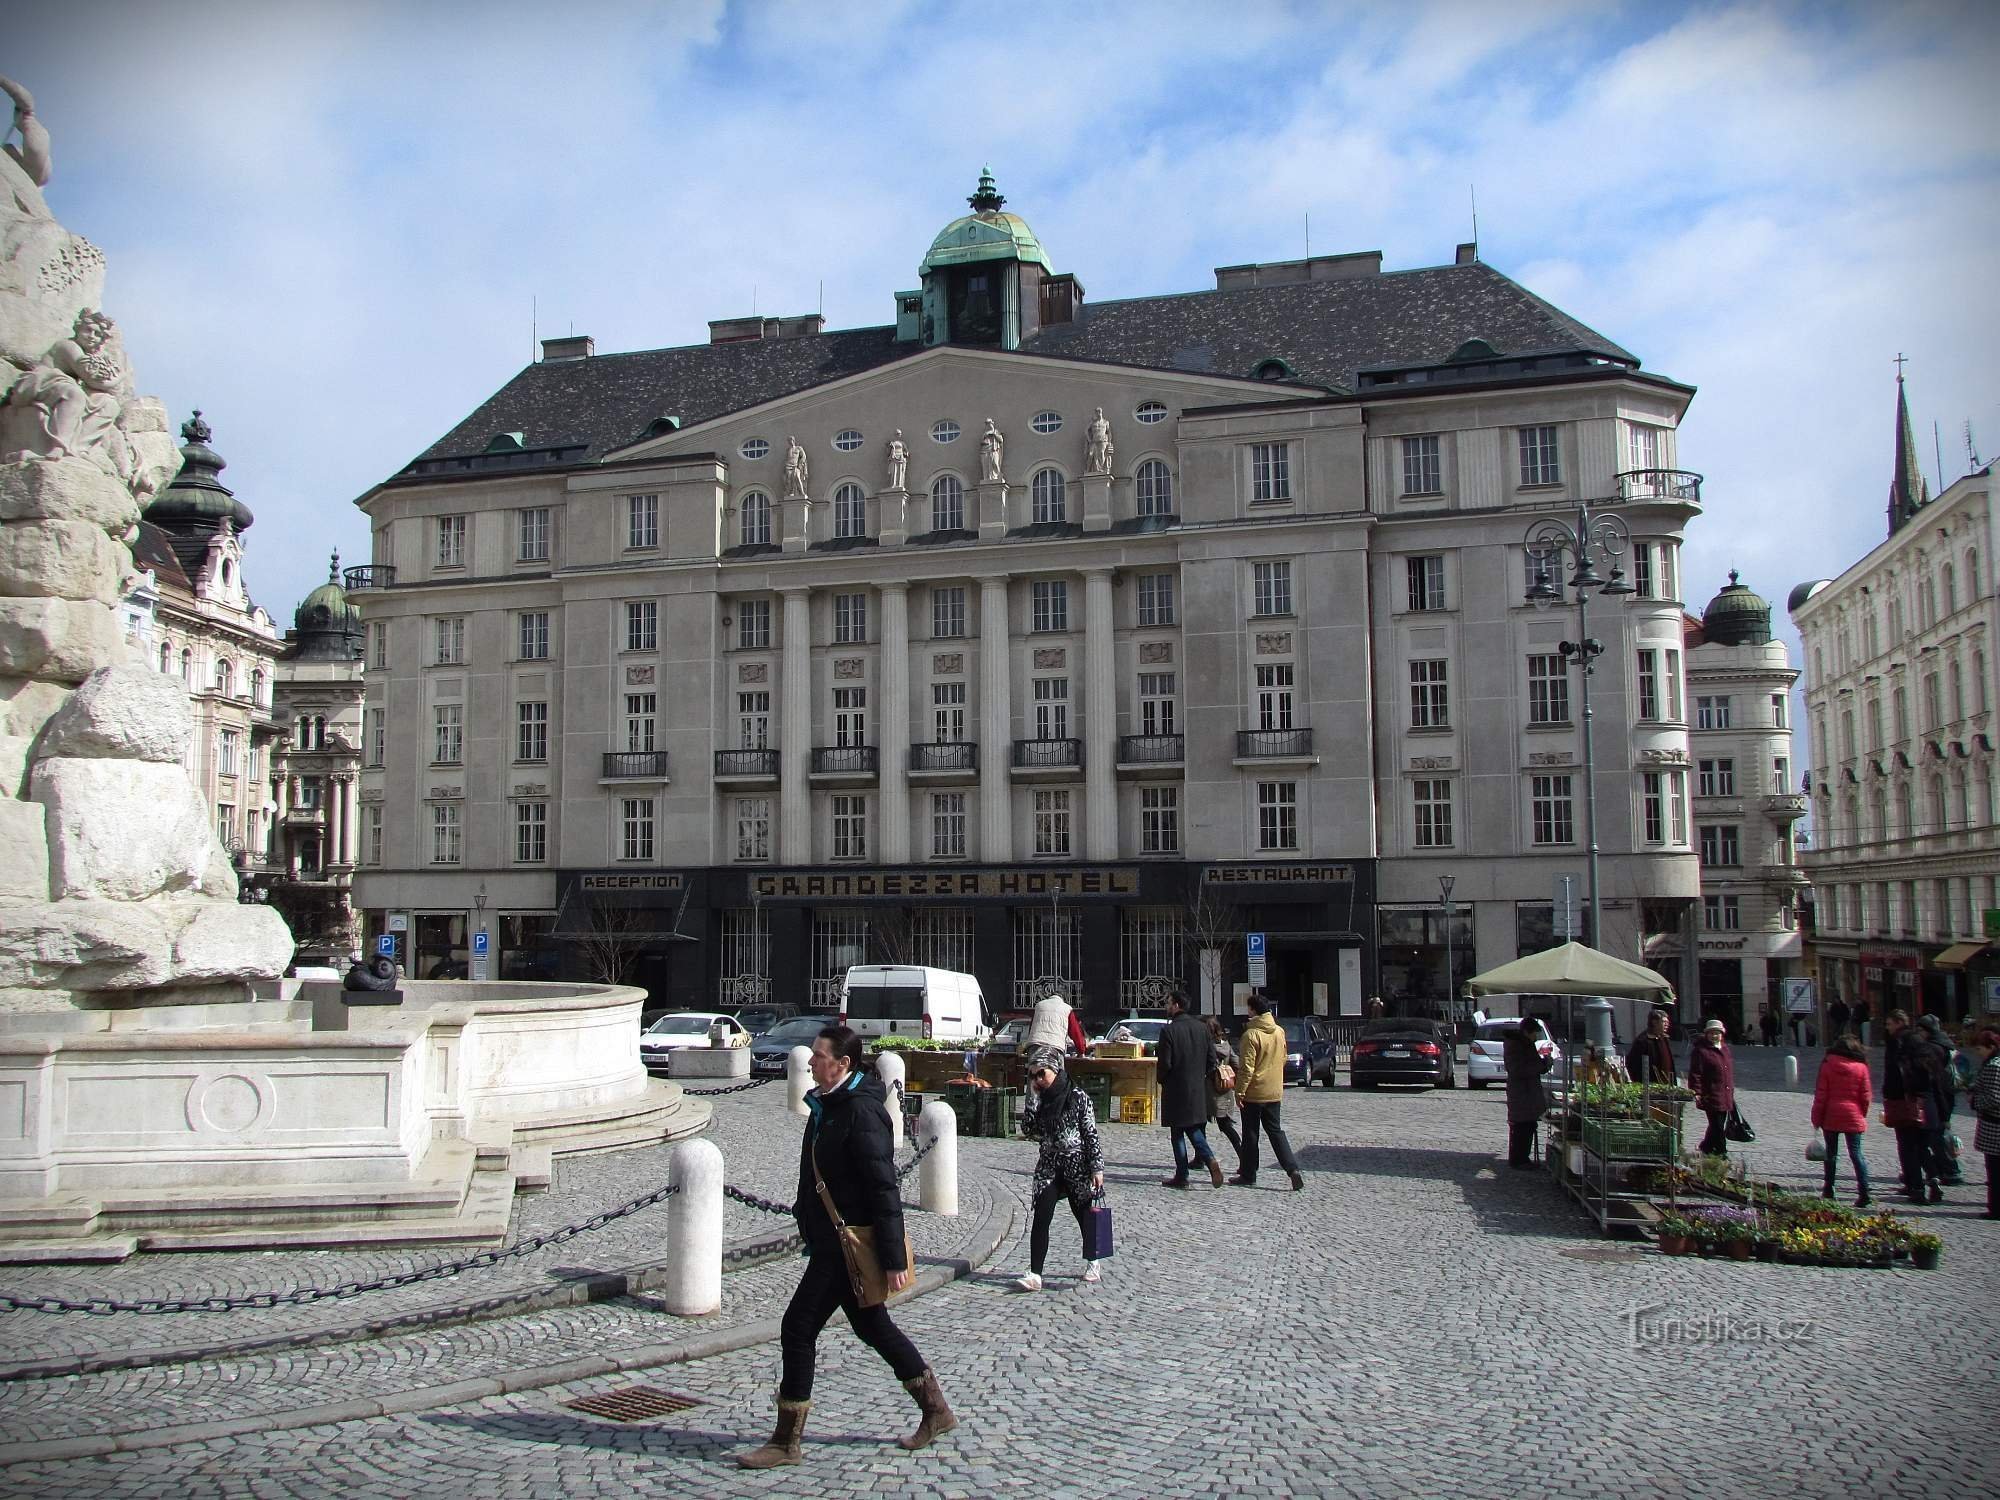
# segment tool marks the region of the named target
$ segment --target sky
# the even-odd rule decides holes
[[[1705,512],[1687,530],[1683,589],[1697,612],[1733,569],[1779,607],[1795,582],[1838,574],[1884,537],[1898,353],[1932,488],[1968,470],[1967,424],[1982,461],[2000,449],[1995,246],[2000,244],[2000,5],[1958,4],[1262,3],[1109,3],[1028,11],[882,0],[570,4],[16,0],[0,69],[29,88],[52,139],[51,210],[108,254],[107,298],[144,391],[211,422],[229,483],[259,518],[246,539],[251,590],[283,624],[337,547],[347,563],[367,560],[367,523],[352,501],[431,444],[533,357],[535,334],[589,333],[602,353],[705,341],[710,318],[824,310],[833,328],[886,323],[936,229],[958,214],[982,164],[1092,300],[1208,288],[1215,266],[1292,258],[1314,252],[1382,250],[1388,270],[1447,263],[1477,214],[1480,257],[1699,393],[1680,431],[1680,466],[1705,474]]]

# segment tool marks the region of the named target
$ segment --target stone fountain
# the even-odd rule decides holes
[[[282,979],[293,939],[275,909],[238,902],[238,879],[187,770],[195,730],[182,684],[135,658],[116,614],[141,508],[180,464],[162,404],[136,393],[115,324],[101,312],[105,257],[48,212],[49,142],[24,88],[0,78],[16,112],[0,167],[0,905],[0,1260],[118,1258],[140,1248],[488,1241],[504,1236],[515,1190],[547,1182],[552,1155],[655,1143],[703,1129],[709,1109],[643,1072],[637,1045],[641,991],[597,985],[406,983],[400,1008],[350,1013],[338,996]]]

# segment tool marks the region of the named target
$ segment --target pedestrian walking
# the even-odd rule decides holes
[[[1894,1132],[1904,1198],[1913,1203],[1926,1203],[1922,1090],[1913,1092],[1909,1084],[1914,1060],[1909,1055],[1916,1042],[1907,1013],[1899,1008],[1890,1010],[1885,1017],[1884,1067],[1881,1091],[1883,1122]]]
[[[1862,997],[1856,1001],[1852,1009],[1850,1023],[1864,1048],[1869,1044],[1869,1025],[1872,1018],[1871,1008],[1866,998]]]
[[[1822,1133],[1824,1152],[1822,1197],[1833,1198],[1840,1145],[1844,1141],[1857,1184],[1856,1208],[1865,1208],[1871,1203],[1869,1176],[1862,1148],[1862,1136],[1867,1128],[1867,1116],[1872,1100],[1872,1084],[1865,1052],[1852,1032],[1834,1038],[1818,1070],[1810,1123]]]
[[[1103,1150],[1090,1096],[1068,1077],[1061,1052],[1040,1046],[1031,1051],[1027,1060],[1028,1101],[1021,1121],[1023,1132],[1041,1142],[1034,1175],[1029,1272],[1014,1283],[1024,1292],[1041,1291],[1052,1219],[1058,1202],[1066,1199],[1083,1235],[1085,1267],[1082,1278],[1087,1284],[1100,1281],[1099,1263],[1091,1257],[1090,1214],[1094,1196],[1103,1192]]]
[[[1850,1026],[1851,1016],[1850,1008],[1841,1000],[1836,998],[1829,1004],[1826,1014],[1829,1037],[1836,1037],[1847,1032]],[[1857,1037],[1865,1048],[1865,1038],[1861,1038],[1857,1032]]]
[[[885,1086],[865,1067],[863,1039],[843,1024],[824,1027],[813,1044],[810,1068],[816,1087],[806,1095],[809,1117],[802,1141],[794,1216],[807,1246],[807,1266],[780,1324],[782,1371],[775,1431],[769,1442],[737,1459],[744,1468],[760,1469],[800,1463],[800,1439],[810,1407],[817,1338],[837,1307],[856,1335],[886,1361],[920,1408],[920,1424],[899,1446],[915,1451],[958,1425],[928,1364],[881,1304],[861,1306],[827,1201],[849,1227],[872,1227],[875,1247],[892,1296],[911,1282]]]
[[[1780,1020],[1776,1008],[1767,1004],[1763,1011],[1760,1024],[1763,1036],[1763,1045],[1769,1048],[1777,1047],[1780,1031]]]
[[[1906,1051],[1908,1094],[1921,1099],[1924,1117],[1919,1141],[1928,1202],[1944,1202],[1943,1186],[1958,1175],[1949,1155],[1947,1137],[1955,1099],[1950,1050],[1937,1015],[1927,1013],[1919,1018]]]
[[[1650,1013],[1646,1028],[1634,1042],[1626,1057],[1626,1072],[1631,1081],[1658,1086],[1676,1085],[1679,1076],[1671,1041],[1668,1035],[1668,1013],[1664,1008],[1654,1007]]]
[[[1186,1009],[1185,994],[1176,988],[1168,996],[1169,1023],[1157,1042],[1156,1074],[1160,1088],[1162,1123],[1170,1129],[1176,1172],[1161,1185],[1185,1190],[1191,1163],[1205,1167],[1215,1187],[1224,1185],[1224,1173],[1206,1138],[1208,1078],[1215,1064],[1214,1050],[1207,1028]]]
[[[1973,1146],[1985,1157],[1987,1204],[1983,1217],[1988,1220],[2000,1220],[2000,1029],[1988,1027],[1977,1031],[1970,1047],[1979,1064],[1971,1094],[1971,1106],[1977,1121]]]
[[[1509,1166],[1515,1169],[1531,1169],[1536,1131],[1550,1104],[1543,1078],[1554,1066],[1553,1058],[1542,1055],[1537,1044],[1541,1028],[1531,1019],[1525,1019],[1502,1035],[1509,1137]]]
[[[1208,1115],[1232,1146],[1238,1159],[1238,1175],[1242,1170],[1244,1144],[1238,1129],[1238,1109],[1235,1090],[1239,1059],[1218,1018],[1211,1016],[1204,1019],[1216,1054],[1216,1065],[1211,1071],[1208,1082]]]
[[[1254,1187],[1259,1168],[1259,1133],[1267,1137],[1280,1168],[1285,1171],[1294,1191],[1303,1191],[1305,1182],[1281,1122],[1281,1114],[1288,1043],[1285,1032],[1270,1012],[1268,1000],[1261,991],[1253,991],[1247,999],[1250,1015],[1242,1034],[1241,1059],[1236,1078],[1237,1100],[1242,1113],[1243,1135],[1238,1173],[1230,1181],[1237,1186]]]
[[[1697,1106],[1706,1116],[1709,1126],[1698,1148],[1703,1154],[1724,1159],[1727,1153],[1725,1127],[1734,1103],[1733,1059],[1726,1038],[1726,1027],[1719,1018],[1710,1018],[1691,1047],[1687,1070],[1688,1085],[1695,1093]]]

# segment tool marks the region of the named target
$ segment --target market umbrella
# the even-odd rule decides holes
[[[1465,984],[1473,994],[1551,994],[1613,997],[1671,1003],[1675,997],[1670,982],[1654,971],[1572,941],[1560,947],[1520,958],[1470,978]]]

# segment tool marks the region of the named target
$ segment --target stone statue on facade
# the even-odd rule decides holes
[[[887,448],[887,488],[892,491],[900,491],[906,489],[908,450],[899,428]]]
[[[134,478],[133,450],[120,426],[124,398],[132,393],[121,342],[111,319],[91,308],[78,313],[70,336],[52,344],[40,362],[14,379],[0,407],[0,464],[27,459],[54,461],[70,457],[85,458],[108,474],[130,485]]]
[[[1085,472],[1090,475],[1110,475],[1113,449],[1109,425],[1102,406],[1095,408],[1096,416],[1087,428]]]
[[[982,482],[1004,482],[1004,438],[997,428],[993,419],[987,418],[985,431],[980,442],[980,454],[982,469]]]
[[[784,471],[784,499],[805,500],[809,498],[809,467],[806,452],[794,437],[788,437]]]
[[[15,110],[10,134],[19,133],[20,145],[6,144],[5,152],[36,187],[45,186],[50,179],[51,167],[48,133],[35,116],[32,97],[25,88],[12,80],[0,76],[0,89],[12,99]]]

